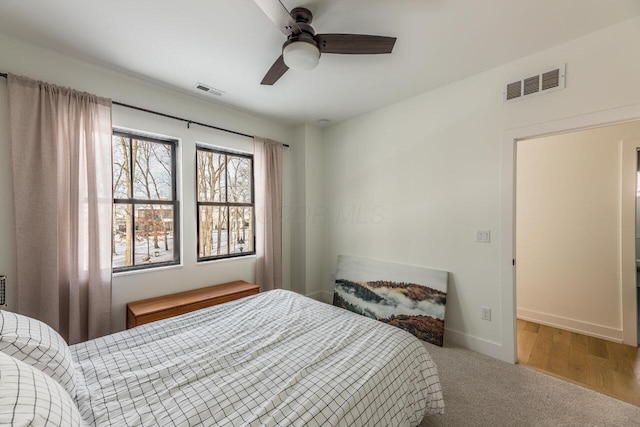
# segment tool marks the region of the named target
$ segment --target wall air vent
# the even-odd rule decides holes
[[[211,95],[220,96],[222,96],[225,92],[223,91],[201,83],[196,83],[196,88],[202,91]]]
[[[565,85],[565,64],[555,69],[538,74],[516,81],[507,84],[506,89],[503,93],[504,101],[509,101],[555,91],[557,90],[564,89]]]
[[[524,96],[529,95],[540,91],[540,80],[539,76],[533,76],[535,77],[530,77],[524,80]]]
[[[517,81],[507,85],[506,100],[511,100],[520,97],[522,94],[522,83],[521,81]]]
[[[542,74],[542,90],[547,90],[559,87],[560,83],[560,70],[556,69]],[[563,88],[564,86],[564,72],[563,74]]]

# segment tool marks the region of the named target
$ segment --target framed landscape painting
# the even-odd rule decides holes
[[[338,261],[333,304],[337,306],[406,330],[422,340],[441,346],[443,342],[448,272],[426,268],[340,255]]]

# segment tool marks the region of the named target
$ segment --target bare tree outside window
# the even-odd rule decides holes
[[[114,272],[154,267],[179,263],[177,218],[178,204],[176,193],[176,151],[177,141],[152,138],[118,131],[113,132],[113,178],[114,210],[112,243]]]
[[[253,156],[198,146],[196,165],[198,227],[198,261],[234,257],[255,253],[254,238]]]

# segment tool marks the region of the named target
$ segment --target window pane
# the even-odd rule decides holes
[[[251,160],[247,158],[241,157],[228,156],[227,166],[228,170],[228,202],[235,203],[252,203],[252,198],[251,192],[252,188],[251,165]]]
[[[129,158],[129,142],[128,138],[122,136],[114,135],[112,139],[113,163],[113,191],[115,199],[123,199],[130,198],[131,192],[131,185],[129,169],[130,165]]]
[[[146,265],[156,263],[170,262],[175,260],[174,249],[174,230],[173,230],[174,218],[173,205],[156,205],[148,204],[146,205],[135,205],[135,265]]]
[[[231,253],[233,254],[254,251],[253,244],[253,207],[230,207],[230,214],[231,240]]]
[[[228,253],[227,208],[219,206],[199,206],[199,257],[212,257],[229,254]]]
[[[132,142],[133,158],[135,162],[134,167],[134,175],[133,196],[136,199],[153,200],[172,200],[172,190],[171,167],[172,163],[171,146],[172,145],[148,141],[134,139]]]
[[[175,208],[177,201],[173,199],[175,194],[176,178],[173,174],[175,166],[174,160],[177,141],[166,142],[124,133],[119,135],[117,130],[112,139],[114,205],[112,246],[113,268],[115,272],[122,270],[132,270],[160,264],[175,264],[179,262],[179,240],[174,240]],[[141,200],[162,200],[164,204],[136,203]]]
[[[113,222],[114,229],[112,247],[113,252],[112,256],[113,268],[132,266],[133,232],[131,218],[132,206],[127,204],[116,204],[113,211],[114,215]]]
[[[225,155],[203,150],[197,150],[197,173],[198,195],[198,201],[213,202],[225,202],[225,187],[226,183],[225,166]]]

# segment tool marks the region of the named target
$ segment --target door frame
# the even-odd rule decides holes
[[[516,260],[515,247],[516,157],[517,141],[576,131],[633,121],[640,120],[640,104],[629,106],[582,115],[549,122],[541,123],[518,128],[509,129],[503,132],[501,152],[500,237],[500,254],[501,320],[501,332],[502,340],[501,359],[511,363],[517,363],[517,349],[515,267],[514,260]],[[631,315],[626,315],[627,310],[623,304],[623,317],[622,321],[624,342],[629,344],[627,331],[631,328],[635,329],[636,325],[629,325]],[[637,311],[635,295],[633,301],[634,311],[633,315],[636,320]],[[620,298],[628,298],[624,293],[625,288],[623,280],[623,294]],[[620,277],[628,280],[628,274]],[[628,272],[628,268],[621,266],[623,270]],[[637,346],[637,334],[635,338]]]
[[[623,343],[638,347],[638,326],[637,285],[636,242],[637,232],[636,228],[637,214],[636,210],[637,200],[638,152],[640,148],[640,136],[622,140],[621,190],[622,194],[621,201],[621,280],[623,285],[621,290],[622,306]],[[633,194],[633,203],[630,199]],[[626,285],[632,283],[633,287]],[[625,193],[629,196],[624,197]]]

